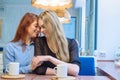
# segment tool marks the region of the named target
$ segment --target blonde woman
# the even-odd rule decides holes
[[[80,64],[78,56],[78,47],[77,43],[74,39],[70,39],[66,38],[63,31],[62,26],[57,16],[54,12],[50,10],[47,10],[45,11],[41,13],[40,13],[38,21],[38,25],[39,25],[41,29],[41,34],[42,32],[45,36],[44,37],[40,37],[36,39],[35,44],[35,54],[36,58],[35,56],[32,61],[32,65],[31,66],[35,73],[44,75],[47,74],[51,74],[51,75],[55,74],[54,70],[52,69],[58,64],[67,64],[68,68],[68,74],[70,75],[77,76],[79,72],[79,66]]]

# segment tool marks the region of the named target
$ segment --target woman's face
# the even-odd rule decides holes
[[[43,22],[43,20],[39,19],[39,22],[38,23],[40,27],[40,31],[47,37],[47,32]]]
[[[40,31],[38,25],[37,26],[37,21],[34,21],[28,28],[28,34],[30,38],[38,37],[36,36],[38,35]]]

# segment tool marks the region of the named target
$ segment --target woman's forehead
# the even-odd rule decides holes
[[[39,25],[40,26],[44,24],[43,21],[44,20],[39,19],[38,23]]]

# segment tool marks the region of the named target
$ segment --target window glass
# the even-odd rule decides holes
[[[76,36],[76,17],[71,17],[71,22],[66,24],[63,24],[64,34],[65,32],[66,37],[70,38],[74,38],[75,40]]]

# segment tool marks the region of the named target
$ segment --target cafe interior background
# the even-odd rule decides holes
[[[72,7],[68,8],[67,9],[68,12],[70,17],[70,22],[64,23],[63,22],[63,26],[65,33],[66,37],[73,38],[77,40],[79,45],[80,56],[92,56],[96,55],[97,59],[100,60],[114,60],[115,58],[116,50],[117,52],[119,47],[120,49],[120,36],[119,38],[120,30],[120,20],[119,22],[120,16],[120,9],[119,11],[120,4],[120,0],[72,0]],[[37,8],[30,3],[33,1],[29,0],[0,0],[0,51],[1,49],[0,55],[2,54],[2,50],[4,47],[6,43],[13,39],[14,36],[20,20],[25,13],[28,12],[32,12],[38,14],[40,14],[41,10],[42,11],[44,10],[40,8]],[[2,62],[2,57],[0,57],[0,61]]]

